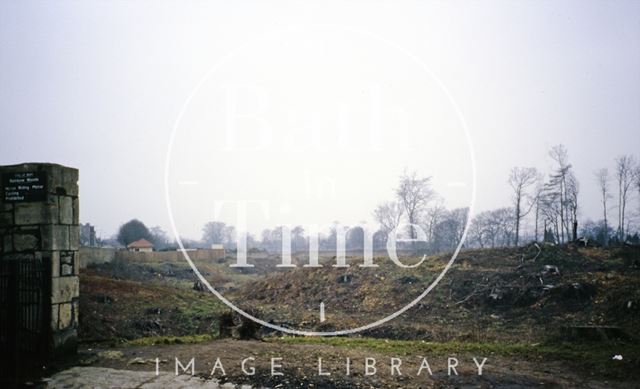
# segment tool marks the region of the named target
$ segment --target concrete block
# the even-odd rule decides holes
[[[80,221],[79,214],[80,210],[79,205],[79,197],[75,197],[71,199],[73,200],[72,201],[73,219],[71,224],[78,225],[79,225],[79,219]]]
[[[79,250],[80,246],[80,227],[77,225],[73,225],[69,226],[69,249],[74,250]]]
[[[59,277],[60,275],[60,253],[57,251],[52,251],[51,254],[51,276],[54,277]]]
[[[13,243],[14,251],[20,252],[25,251],[31,251],[35,250],[39,248],[40,239],[37,235],[37,231],[33,231],[36,233],[17,233],[13,235]]]
[[[59,196],[59,224],[64,224],[68,225],[73,224],[73,199],[68,196]]]
[[[63,264],[67,264],[72,265],[73,263],[73,251],[64,251],[60,252],[60,263]]]
[[[65,276],[74,275],[74,271],[73,266],[74,265],[64,264],[65,263],[61,264],[60,274],[61,276]]]
[[[59,324],[58,326],[59,318],[59,306],[58,304],[55,304],[51,305],[51,330],[56,331],[59,329]]]
[[[78,277],[74,276],[62,276],[58,277],[52,278],[52,283],[51,302],[54,304],[70,302],[74,298],[79,297],[79,282]]]
[[[12,235],[8,234],[6,235],[4,235],[3,240],[3,245],[2,243],[4,253],[8,253],[13,251],[13,242]]]
[[[14,213],[10,211],[8,212],[0,212],[0,225],[8,226],[12,226],[14,223],[13,214]]]
[[[76,169],[72,169],[68,168],[63,170],[63,181],[66,188],[68,188],[68,194],[72,196],[79,196],[79,189],[78,185],[79,177],[79,171]]]
[[[15,204],[14,217],[15,225],[30,225],[53,224],[58,224],[58,215],[57,204],[47,201],[45,202],[21,203]]]
[[[59,304],[59,314],[58,327],[61,331],[71,326],[73,318],[72,306],[71,302],[67,303],[63,303]]]
[[[74,271],[74,275],[79,275],[80,265],[80,251],[76,251],[74,255],[74,261],[73,265]]]
[[[72,302],[72,327],[77,328],[79,324],[79,302],[77,299]]]
[[[41,228],[41,234],[42,244],[41,248],[44,250],[69,250],[69,226],[57,225],[42,225]]]
[[[59,165],[51,165],[48,174],[49,191],[59,195],[78,196],[78,170],[73,168],[64,167]]]

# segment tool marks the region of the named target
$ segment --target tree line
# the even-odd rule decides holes
[[[534,231],[524,238],[528,241],[542,241],[561,244],[581,238],[590,240],[604,246],[614,243],[628,242],[639,243],[637,222],[634,226],[630,214],[629,207],[634,191],[640,201],[640,165],[633,155],[622,155],[615,159],[613,175],[607,168],[602,168],[593,173],[593,181],[589,186],[597,188],[602,208],[602,219],[597,221],[587,220],[580,227],[579,220],[581,187],[569,158],[567,149],[562,145],[557,145],[550,148],[549,155],[553,163],[553,169],[546,177],[533,167],[516,167],[511,170],[508,180],[512,193],[512,202],[511,207],[479,213],[473,220],[469,232],[469,244],[481,247],[488,247],[518,245],[522,239],[521,228],[523,221],[528,217]],[[617,225],[612,225],[610,215],[612,210],[617,211]],[[618,202],[611,203],[615,193]]]
[[[469,225],[465,242],[466,247],[488,247],[519,246],[523,242],[540,241],[561,244],[583,238],[605,245],[627,242],[640,243],[638,236],[638,225],[631,212],[632,199],[636,197],[640,206],[640,164],[633,155],[623,155],[615,159],[613,172],[604,167],[593,173],[593,181],[588,185],[598,191],[601,204],[602,219],[595,221],[587,220],[579,224],[581,187],[569,158],[569,153],[564,145],[555,145],[548,152],[553,168],[545,175],[534,167],[513,167],[506,180],[511,194],[511,202],[508,206],[481,212],[474,216]],[[408,247],[431,253],[440,253],[454,250],[462,238],[469,219],[469,208],[446,209],[444,200],[434,189],[431,177],[424,177],[413,171],[405,171],[399,178],[392,199],[381,202],[371,213],[377,225],[373,232],[365,231],[365,223],[349,227],[334,221],[328,232],[320,234],[318,244],[320,250],[334,250],[342,238],[347,249],[362,249],[367,242],[366,234],[371,232],[371,243],[374,249],[385,249],[388,235],[394,230],[401,238],[419,240]],[[284,234],[288,234],[292,251],[307,250],[309,245],[308,233],[303,226],[278,226],[262,230],[261,236],[247,235],[247,248],[281,252]],[[148,239],[159,249],[175,249],[177,246],[160,227],[147,228],[141,221],[135,219],[120,226],[116,240],[124,246],[140,238]],[[221,244],[232,250],[236,248],[237,232],[234,226],[217,220],[204,224],[200,240],[181,239],[186,248],[209,247],[214,244]]]

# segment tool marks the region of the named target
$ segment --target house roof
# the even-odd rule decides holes
[[[133,242],[127,245],[127,248],[152,248],[154,247],[152,243],[145,239],[140,239],[138,240]]]

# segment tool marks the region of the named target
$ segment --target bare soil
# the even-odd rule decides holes
[[[276,387],[357,388],[440,388],[463,387],[498,388],[525,388],[536,387],[559,388],[637,388],[637,381],[612,379],[581,370],[571,363],[540,358],[528,358],[465,352],[416,352],[409,350],[403,353],[393,354],[370,350],[364,347],[347,348],[316,344],[293,344],[277,341],[242,341],[226,339],[205,343],[195,344],[140,346],[122,348],[123,356],[117,359],[99,359],[94,366],[155,372],[155,358],[160,358],[160,375],[175,374],[175,357],[185,366],[194,357],[195,374],[207,378],[213,377],[238,384],[244,383],[256,386]],[[241,361],[249,357],[255,358],[247,367],[255,366],[256,374],[249,377],[241,371]],[[365,358],[376,358],[376,375],[365,375]],[[283,358],[276,363],[282,365],[283,376],[271,376],[271,358]],[[401,375],[391,374],[390,361],[393,356],[403,361],[400,368]],[[456,374],[447,372],[448,358],[456,358],[459,362]],[[475,356],[480,363],[483,357],[487,357],[482,376],[478,375],[477,365],[472,361]],[[423,358],[428,360],[433,376],[425,369],[417,375]],[[211,375],[216,358],[220,358],[225,374],[219,368]],[[332,376],[319,376],[318,358],[322,358],[322,372],[330,372]],[[346,358],[351,360],[350,375],[346,374]],[[136,357],[148,362],[145,363],[131,363]],[[99,351],[92,348],[91,353]]]
[[[197,374],[209,376],[216,358],[220,358],[230,382],[272,387],[505,387],[636,387],[640,379],[640,346],[636,332],[640,325],[640,249],[628,247],[606,248],[530,245],[525,247],[463,251],[442,282],[413,308],[396,319],[354,337],[332,338],[281,338],[282,334],[262,327],[258,335],[266,341],[242,341],[219,338],[221,319],[230,310],[213,296],[196,285],[196,279],[186,263],[150,264],[110,263],[81,271],[80,315],[81,361],[85,364],[126,369],[155,370],[151,359],[167,360],[159,366],[167,374],[174,372],[174,357],[185,363],[195,357]],[[419,295],[449,259],[447,255],[430,257],[419,269],[408,271],[376,257],[379,268],[356,268],[362,259],[355,254],[347,260],[354,265],[348,269],[330,267],[331,255],[321,259],[328,265],[313,272],[303,268],[272,270],[277,259],[273,256],[250,258],[259,265],[250,270],[229,270],[227,260],[199,265],[206,278],[231,300],[265,320],[290,328],[323,331],[352,327],[383,317]],[[270,375],[270,357],[282,357],[284,377]],[[256,375],[241,374],[240,360],[255,357]],[[376,375],[364,375],[364,358],[376,358],[379,365]],[[124,353],[120,359],[97,358],[96,350],[115,349]],[[394,357],[402,358],[402,376],[390,374],[389,360]],[[434,375],[416,375],[422,356],[427,358]],[[450,356],[459,359],[458,375],[447,375],[447,360]],[[489,358],[480,377],[472,357]],[[317,307],[322,300],[327,308],[326,321],[321,322]],[[318,357],[323,359],[323,370],[332,372],[331,376],[318,376]],[[352,359],[351,374],[345,374],[346,357]],[[302,264],[307,260],[302,253],[293,259]],[[135,357],[142,357],[142,363],[128,363]],[[620,353],[624,360],[612,359]]]

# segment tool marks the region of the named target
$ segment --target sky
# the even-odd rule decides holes
[[[237,225],[236,210],[228,201],[247,201],[248,230],[254,233],[277,224],[326,224],[338,220],[346,224],[370,221],[373,208],[381,201],[391,200],[398,176],[407,168],[429,177],[449,208],[474,205],[474,213],[508,205],[512,197],[506,180],[513,166],[532,166],[547,174],[553,168],[547,151],[555,144],[564,143],[581,185],[581,218],[598,218],[601,213],[594,171],[604,166],[612,170],[615,157],[640,151],[640,1],[430,1],[266,2],[156,1],[25,1],[0,3],[0,165],[51,161],[80,169],[81,222],[94,224],[102,238],[115,234],[119,225],[134,217],[185,236],[198,239],[203,222],[216,219]]]

